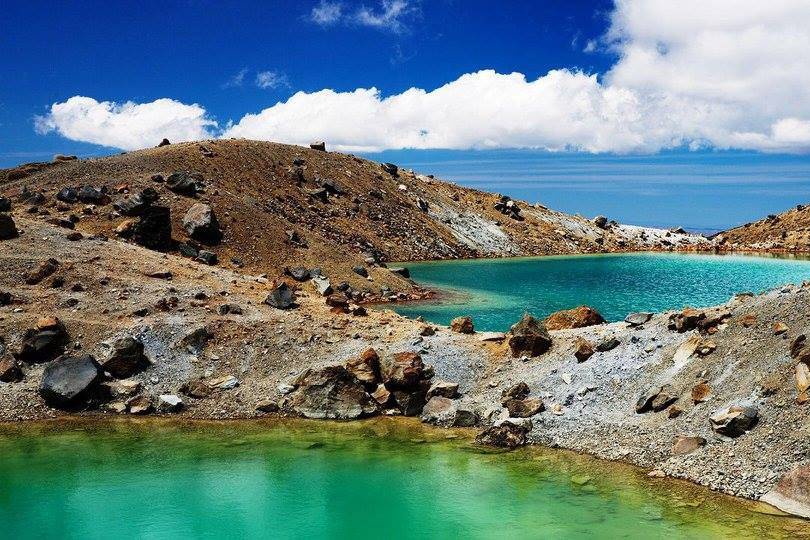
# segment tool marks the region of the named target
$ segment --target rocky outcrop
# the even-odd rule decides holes
[[[39,389],[40,394],[47,404],[55,408],[66,409],[84,405],[94,398],[102,378],[102,369],[91,355],[83,356],[65,356],[55,360],[46,366]]]
[[[350,360],[346,362],[346,369],[360,382],[365,386],[373,391],[377,386],[381,380],[380,369],[380,360],[378,354],[373,348],[369,348],[362,353],[359,357]]]
[[[513,357],[519,357],[525,355],[532,357],[541,355],[550,349],[552,344],[552,340],[544,324],[539,321],[527,313],[525,313],[519,322],[511,327],[508,343]]]
[[[343,366],[330,366],[321,369],[308,371],[300,380],[297,388],[291,396],[290,406],[295,412],[308,418],[349,420],[370,416],[378,412],[377,402],[368,394],[362,384]]]
[[[579,328],[602,324],[606,322],[599,312],[588,306],[580,306],[572,309],[555,312],[545,319],[544,323],[547,330],[557,330]]]
[[[295,307],[295,296],[294,292],[285,282],[281,282],[272,289],[263,302],[272,307],[283,310]]]
[[[62,354],[68,341],[68,335],[63,323],[56,317],[43,317],[37,323],[36,327],[26,331],[17,358],[24,363],[35,364],[46,362],[51,360]]]

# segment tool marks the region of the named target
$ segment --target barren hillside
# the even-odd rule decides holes
[[[778,215],[772,214],[758,221],[753,222],[722,232],[717,238],[720,248],[726,250],[755,250],[805,252],[810,251],[810,208],[803,205],[797,205],[796,207]]]
[[[273,143],[242,140],[220,140],[170,145],[98,159],[53,161],[0,171],[0,194],[14,202],[13,214],[25,215],[72,227],[83,233],[131,239],[132,227],[148,205],[169,208],[173,242],[156,248],[195,257],[201,249],[216,254],[219,266],[275,276],[286,267],[322,268],[334,282],[347,281],[354,287],[377,293],[382,285],[398,291],[411,291],[412,284],[383,267],[386,261],[576,253],[649,249],[707,249],[710,245],[704,238],[670,231],[618,225],[606,219],[594,220],[564,214],[495,194],[468,189],[424,175],[391,167],[349,155]],[[222,236],[200,245],[182,224],[187,212],[196,204],[210,205]]]

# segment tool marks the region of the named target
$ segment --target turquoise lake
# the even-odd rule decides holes
[[[810,262],[804,259],[772,257],[642,253],[626,254],[562,256],[507,259],[488,259],[407,263],[412,279],[425,286],[447,292],[441,300],[400,304],[391,308],[408,317],[421,317],[438,324],[447,324],[458,315],[472,315],[476,329],[490,331],[505,331],[527,311],[538,317],[585,304],[597,309],[608,321],[622,320],[628,313],[635,311],[657,312],[689,306],[703,307],[724,303],[736,293],[747,291],[758,292],[788,283],[798,284],[810,278]]]
[[[466,430],[449,432],[421,425],[414,420],[380,418],[354,423],[333,423],[296,420],[209,422],[171,421],[153,418],[112,420],[97,419],[0,425],[0,537],[9,539],[58,538],[72,539],[301,538],[401,539],[420,538],[543,538],[566,539],[794,538],[807,535],[806,521],[760,513],[762,505],[719,495],[676,479],[650,480],[642,470],[560,451],[531,447],[508,453],[475,446]]]

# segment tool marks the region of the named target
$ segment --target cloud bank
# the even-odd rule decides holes
[[[681,0],[617,0],[608,31],[598,46],[615,51],[619,60],[602,76],[561,68],[531,81],[520,73],[502,74],[487,70],[466,74],[433,90],[414,88],[386,97],[374,88],[340,92],[329,89],[297,93],[284,102],[243,117],[220,132],[201,107],[166,99],[144,104],[114,104],[78,96],[57,104],[37,124],[39,131],[55,131],[69,138],[128,149],[154,145],[162,136],[182,140],[214,136],[251,138],[305,144],[315,139],[326,139],[331,147],[355,152],[400,148],[534,148],[596,152],[652,152],[680,146],[750,149],[765,151],[810,152],[810,3],[803,0]],[[323,19],[347,17],[342,9],[318,12]],[[388,10],[399,3],[392,1],[381,4]],[[369,11],[369,23],[381,14]],[[325,10],[333,3],[318,4]]]

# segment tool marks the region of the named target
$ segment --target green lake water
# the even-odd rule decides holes
[[[632,311],[658,312],[687,306],[704,307],[726,302],[733,294],[744,291],[759,292],[782,284],[797,283],[810,279],[810,263],[805,259],[768,257],[640,253],[625,254],[447,261],[404,264],[410,269],[412,279],[425,286],[447,292],[442,300],[400,304],[392,307],[399,313],[411,317],[421,316],[437,324],[447,324],[458,315],[471,315],[477,330],[505,331],[527,311],[538,317],[585,304],[595,308],[609,321],[621,320]]]
[[[0,537],[12,539],[45,538],[89,539],[130,538],[367,538],[374,539],[429,538],[793,538],[806,534],[808,522],[757,512],[758,504],[731,498],[680,481],[648,479],[642,470],[559,451],[530,448],[505,453],[475,446],[466,431],[447,432],[402,419],[381,418],[350,424],[289,420],[216,423],[169,422],[158,419],[106,421],[102,420],[0,425]]]

